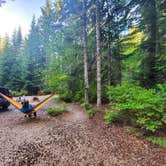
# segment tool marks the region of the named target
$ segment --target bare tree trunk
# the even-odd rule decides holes
[[[96,48],[97,64],[97,106],[100,106],[101,104],[101,48],[100,33],[100,15],[99,6],[99,2],[100,1],[96,0]]]
[[[83,3],[83,35],[84,51],[84,76],[85,92],[85,99],[88,103],[89,101],[89,84],[88,69],[88,60],[87,45],[87,21],[86,6],[86,0],[84,0]]]
[[[108,46],[107,50],[108,48],[107,57],[107,80],[108,82],[107,83],[110,87],[111,83],[111,33],[110,35],[111,32],[109,31],[111,28],[110,22],[111,24],[111,18],[110,14],[108,14],[108,23],[109,21],[108,28],[109,29],[108,32],[108,42],[107,40],[108,43],[107,48]],[[111,6],[109,4],[109,0],[105,1],[107,2],[107,12],[109,13],[109,12]]]

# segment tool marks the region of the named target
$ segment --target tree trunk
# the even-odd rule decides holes
[[[96,48],[97,64],[97,106],[100,106],[101,104],[101,43],[100,39],[101,41],[100,36],[100,15],[99,6],[99,2],[100,1],[96,0]]]
[[[111,16],[109,12],[110,9],[109,0],[105,1],[107,2],[107,6],[108,18],[108,30],[109,28],[108,33],[108,39],[107,43],[108,41],[107,45],[108,49],[107,47],[108,50],[107,55],[107,83],[109,87],[111,84],[111,32],[110,31],[111,27],[110,22],[111,24]]]
[[[108,47],[107,60],[107,66],[108,74],[107,72],[108,75],[107,76],[108,84],[110,87],[111,83],[111,48],[110,41],[111,43],[110,38],[110,34],[108,34]]]
[[[156,83],[156,63],[157,45],[157,37],[157,16],[156,5],[156,1],[154,0],[153,0],[146,2],[146,3],[144,7],[144,18],[146,22],[147,26],[148,39],[147,39],[145,48],[147,52],[147,54],[144,60],[144,75],[145,79],[143,85],[148,88],[153,88]],[[151,12],[152,11],[154,12]]]
[[[87,45],[87,21],[86,6],[86,0],[84,0],[83,3],[83,35],[84,51],[84,76],[85,92],[85,99],[89,104],[89,84],[88,69],[88,60]]]

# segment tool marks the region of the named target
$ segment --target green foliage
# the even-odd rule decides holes
[[[53,92],[52,91],[50,88],[44,88],[37,93],[40,95],[47,95]]]
[[[92,105],[89,103],[85,101],[80,105],[85,108],[85,112],[88,114],[89,118],[93,118],[93,117],[95,114],[95,110],[93,110]]]
[[[87,109],[84,111],[88,114],[89,118],[93,118],[95,114],[95,111],[92,109]]]
[[[47,109],[48,114],[50,114],[52,116],[56,116],[63,113],[64,111],[65,113],[65,107],[63,106],[58,106],[60,107],[52,108]]]
[[[42,49],[40,48],[41,42],[40,34],[39,32],[39,28],[36,21],[35,17],[33,16],[31,24],[30,32],[25,44],[25,50],[26,62],[25,66],[26,70],[25,73],[25,77],[24,81],[25,83],[25,87],[29,94],[37,94],[39,91],[42,84],[41,79],[42,77],[41,70],[43,66],[44,64],[45,66],[45,61],[43,55],[44,54]]]
[[[72,92],[71,91],[67,89],[63,94],[59,94],[59,98],[63,101],[68,102],[72,102]]]
[[[82,101],[84,96],[84,91],[85,90],[81,89],[80,90],[76,92],[73,98],[73,101],[76,102]]]
[[[90,92],[90,102],[94,103],[95,102],[96,102],[97,95],[96,94],[96,85],[93,84],[96,83],[95,81],[92,85],[91,83]]]
[[[140,65],[142,61],[142,58],[140,57],[141,53],[140,44],[144,34],[141,32],[139,32],[138,28],[134,26],[128,30],[128,32],[127,36],[123,37],[123,50],[124,58],[122,62],[123,64],[123,80],[133,82],[138,82],[138,80],[137,79],[140,72]]]
[[[49,82],[49,86],[52,90],[53,91],[58,92],[56,93],[63,94],[67,89],[68,91],[66,82],[67,80],[67,75],[62,73],[63,74],[59,73],[56,73],[52,71],[49,71],[52,76],[50,76],[49,80],[48,84]],[[52,75],[55,74],[54,76]]]
[[[158,84],[157,87],[157,92],[158,96],[160,96],[163,102],[165,111],[164,111],[162,120],[166,125],[166,83],[162,84]]]
[[[89,103],[85,101],[80,105],[83,107],[85,107],[85,109],[91,109],[92,107],[93,106]]]
[[[22,89],[26,89],[29,94],[39,93],[46,94],[53,92],[58,93],[61,99],[68,102],[75,101],[81,101],[84,97],[84,91],[85,87],[84,80],[83,51],[85,47],[83,43],[83,14],[83,5],[82,1],[68,1],[64,0],[61,4],[61,10],[57,12],[55,3],[47,0],[45,6],[41,8],[41,16],[37,20],[33,17],[29,33],[23,40],[20,28],[15,31],[9,40],[7,36],[0,46],[0,84],[13,90],[16,95]],[[101,51],[102,57],[102,86],[121,84],[121,80],[126,80],[130,82],[139,83],[147,87],[156,86],[156,83],[163,83],[166,79],[166,57],[165,36],[166,24],[165,9],[164,7],[165,3],[163,0],[153,1],[136,1],[132,0],[129,2],[124,0],[120,1],[112,0],[108,1],[105,0],[100,2],[100,8],[99,12],[102,37],[100,41],[104,44]],[[113,87],[111,97],[115,108],[115,112],[119,110],[123,113],[118,116],[124,115],[147,129],[154,130],[163,125],[166,121],[166,116],[163,110],[165,103],[165,91],[163,85],[159,85],[157,90],[144,90],[137,86],[134,87],[125,85],[117,89]],[[88,72],[90,88],[89,98],[91,102],[96,102],[96,58],[95,53],[96,49],[95,26],[95,10],[93,0],[85,1],[87,20],[87,34]],[[131,27],[133,20],[138,22],[137,27]],[[105,92],[102,92],[102,99],[107,100],[105,96]],[[88,111],[92,107],[84,105]],[[128,30],[128,34],[124,33]]]
[[[115,106],[115,111],[120,111],[120,115],[124,115],[128,116],[131,120],[133,120],[142,127],[150,131],[155,131],[161,127],[166,124],[165,122],[165,118],[164,103],[161,96],[156,93],[155,90],[150,89],[148,90],[132,84],[127,83],[123,83],[121,86],[113,87],[108,87],[108,94],[111,101]]]
[[[119,117],[119,112],[117,111],[109,110],[105,110],[105,114],[104,119],[106,124],[108,125],[112,123],[114,121]]]
[[[24,85],[23,80],[23,75],[22,68],[23,66],[21,62],[22,62],[22,55],[21,53],[23,40],[22,37],[21,30],[19,27],[18,29],[14,31],[12,38],[10,39],[7,37],[6,37],[4,46],[3,51],[1,54],[0,61],[0,84],[12,90],[20,91],[21,87],[22,89]]]
[[[80,105],[85,108],[85,112],[88,114],[89,118],[93,118],[93,117],[95,114],[95,110],[93,110],[92,105],[89,103],[85,101]]]
[[[28,92],[26,90],[22,89],[21,91],[16,91],[12,90],[11,92],[12,96],[16,97],[26,95],[28,95]]]
[[[162,99],[164,103],[166,109],[166,83],[163,84],[158,84],[157,87],[157,92],[159,96],[161,96]]]
[[[158,138],[158,137],[151,136],[151,137],[146,138],[149,139],[147,140],[153,143],[154,144],[158,145],[162,147],[166,147],[166,139],[162,138]]]

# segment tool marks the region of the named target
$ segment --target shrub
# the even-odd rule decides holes
[[[154,144],[158,145],[162,147],[166,147],[166,139],[162,138],[155,137],[151,136],[152,137],[148,137],[148,141],[152,142]]]
[[[16,97],[26,95],[29,93],[25,90],[23,89],[20,91],[16,91],[12,90],[11,92],[13,97],[14,96]]]
[[[95,116],[95,111],[92,109],[88,109],[84,111],[88,114],[89,118],[93,118],[94,114]]]
[[[91,109],[92,107],[93,106],[89,103],[85,101],[80,105],[83,107],[85,107],[85,109]]]
[[[82,100],[83,100],[84,96],[84,90],[82,89],[80,90],[75,92],[75,94],[73,98],[74,103],[75,102],[78,102]]]
[[[157,93],[162,99],[163,100],[165,109],[166,109],[166,83],[162,84],[158,84],[157,87]]]
[[[67,90],[63,93],[59,93],[59,97],[61,101],[62,100],[66,102],[71,102],[72,100],[72,96],[73,96],[71,91],[69,90]]]
[[[51,108],[47,109],[48,114],[50,114],[52,116],[56,116],[63,113],[65,111],[65,107],[64,106],[60,106],[56,108]]]
[[[85,112],[88,114],[89,118],[93,118],[94,114],[95,116],[95,112],[92,108],[92,105],[89,103],[85,101],[80,105],[85,108]]]
[[[163,115],[162,121],[166,124],[166,83],[162,84],[158,84],[157,87],[157,91],[156,89],[158,96],[160,96],[163,102],[165,111]]]
[[[52,93],[51,89],[47,88],[43,88],[43,89],[39,91],[38,95],[47,95],[51,93]]]
[[[116,120],[119,115],[119,113],[120,112],[116,111],[105,110],[105,114],[104,118],[105,122],[107,125],[111,123]]]
[[[130,119],[135,121],[135,123],[139,124],[139,125],[147,130],[154,132],[165,124],[166,124],[166,116],[164,110],[164,103],[162,97],[154,90],[150,89],[148,90],[138,86],[132,84],[126,83],[125,83],[120,86],[114,87],[108,87],[108,94],[110,99],[112,103],[115,106],[114,111],[117,112],[121,112],[119,113],[121,114],[117,113],[117,115],[127,115]],[[112,118],[112,116],[109,117]]]

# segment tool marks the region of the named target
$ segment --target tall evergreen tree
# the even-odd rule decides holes
[[[143,60],[143,69],[142,74],[143,78],[142,82],[145,87],[152,87],[155,85],[156,81],[156,71],[155,67],[156,65],[157,41],[156,39],[157,35],[157,18],[156,1],[154,0],[150,0],[152,1],[145,1],[142,5],[141,12],[142,10],[143,19],[141,23],[141,24],[144,28],[146,35],[147,33],[147,38],[142,45],[143,49],[146,50],[146,53]],[[152,11],[154,12],[151,12]]]
[[[10,41],[9,39],[5,40],[7,41],[7,43],[5,47],[4,52],[2,55],[1,62],[2,60],[1,65],[2,70],[1,73],[1,84],[11,89],[18,90],[19,90],[23,87],[22,72],[21,65],[23,65],[19,62],[21,62],[21,58],[20,56],[22,48],[22,44],[23,40],[22,39],[21,28],[18,28],[20,29],[14,31],[11,42]]]
[[[36,24],[35,15],[32,20],[30,32],[28,38],[26,42],[27,63],[27,67],[26,80],[26,84],[25,86],[27,91],[32,94],[37,94],[40,88],[41,84],[41,77],[42,79],[41,72],[41,61],[42,53],[40,38],[38,26]]]
[[[101,36],[100,32],[101,34],[100,29],[100,4],[98,0],[96,2],[96,50],[97,66],[97,105],[100,106],[101,104],[101,90],[102,92],[101,87],[101,41],[100,34]]]

